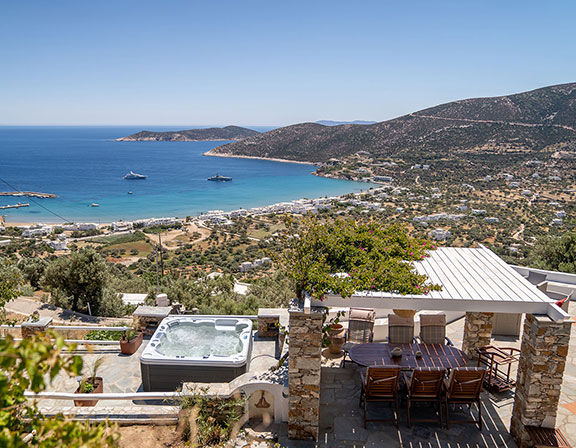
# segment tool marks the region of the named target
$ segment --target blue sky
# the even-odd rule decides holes
[[[440,103],[471,97],[503,95],[576,80],[576,27],[576,2],[488,1],[363,1],[182,1],[178,0],[18,1],[0,1],[0,124],[94,125],[280,125],[324,119],[381,121]]]

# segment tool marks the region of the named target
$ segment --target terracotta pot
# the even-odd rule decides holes
[[[128,342],[123,336],[120,341],[120,345],[121,353],[127,355],[131,355],[135,353],[141,345],[143,340],[143,332],[138,332],[137,336]]]
[[[329,334],[330,345],[329,346],[329,352],[333,354],[340,354],[342,350],[342,346],[344,345],[346,337],[346,331],[344,327],[340,324],[335,324],[331,326]]]
[[[416,312],[416,310],[409,310],[393,309],[393,311],[397,316],[406,318],[410,318],[415,316]]]
[[[95,394],[98,393],[103,393],[103,381],[102,377],[97,377],[87,380],[94,384],[94,389],[91,393]],[[74,406],[95,406],[98,402],[97,398],[96,400],[74,400]],[[76,394],[80,393],[79,386],[75,392]]]

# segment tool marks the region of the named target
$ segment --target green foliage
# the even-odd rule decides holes
[[[34,258],[30,258],[26,257],[21,259],[18,264],[18,267],[23,274],[26,281],[28,281],[32,287],[36,289],[39,288],[41,279],[44,274],[47,264],[47,263],[44,259],[36,257]]]
[[[174,229],[178,229],[182,227],[182,223],[176,223],[172,225],[159,225],[147,227],[142,230],[146,233],[155,234],[166,232],[167,230]]]
[[[205,396],[206,390],[200,390],[198,394],[183,396],[180,403],[182,409],[188,411],[186,413],[188,418],[186,430],[183,435],[185,440],[189,442],[194,446],[221,446],[233,436],[239,430],[239,421],[243,413],[246,400],[244,396],[236,396],[232,398],[225,399],[219,398],[208,398]]]
[[[547,236],[539,240],[535,246],[529,257],[531,266],[536,268],[571,273],[576,273],[576,232],[567,232],[563,235],[559,237]]]
[[[47,267],[42,282],[45,288],[52,292],[57,305],[70,307],[74,311],[86,312],[88,302],[94,315],[99,315],[102,300],[107,277],[107,268],[105,260],[93,249],[83,249],[73,252],[70,256],[56,258]]]
[[[84,340],[97,340],[116,341],[120,340],[124,334],[124,332],[120,330],[116,331],[92,330],[84,335]]]
[[[119,244],[123,244],[138,241],[147,240],[146,236],[143,232],[139,231],[134,231],[136,232],[123,234],[100,237],[92,239],[93,242],[101,243],[108,246]]]
[[[129,342],[136,338],[139,334],[139,332],[133,329],[130,329],[125,332],[122,337],[128,342]]]
[[[45,417],[38,410],[34,402],[28,401],[24,395],[25,391],[39,392],[44,391],[49,383],[62,371],[72,375],[78,375],[82,368],[82,358],[70,355],[75,346],[67,346],[62,337],[52,334],[24,340],[17,342],[9,335],[0,340],[0,446],[22,448],[31,446],[45,448],[59,447],[88,448],[115,446],[118,435],[105,424],[93,425],[72,421],[59,416],[55,417]],[[22,437],[32,432],[36,433],[28,443],[23,442]]]
[[[302,227],[298,228],[290,220],[286,222],[291,234],[284,238],[284,247],[283,252],[271,254],[280,264],[288,277],[292,279],[296,294],[302,298],[306,291],[316,298],[321,299],[328,293],[338,294],[344,297],[350,297],[355,291],[370,290],[395,292],[401,294],[426,294],[431,290],[439,290],[440,286],[427,283],[427,277],[416,272],[411,262],[423,259],[428,256],[428,251],[436,248],[429,241],[409,236],[404,228],[398,225],[385,225],[374,220],[364,224],[351,220],[339,220],[329,223],[321,223],[317,218],[309,217],[304,219]]]

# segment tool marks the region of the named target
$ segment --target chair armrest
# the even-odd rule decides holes
[[[445,337],[446,343],[446,345],[452,346],[453,348],[454,344],[450,339],[451,338]]]

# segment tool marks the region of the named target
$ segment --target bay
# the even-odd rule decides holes
[[[262,160],[206,157],[203,153],[226,142],[116,142],[112,140],[142,130],[178,130],[184,127],[165,128],[147,127],[5,127],[0,127],[0,191],[22,190],[56,194],[58,198],[44,199],[0,197],[0,205],[30,202],[30,208],[0,210],[8,222],[104,222],[166,216],[193,216],[209,210],[229,210],[254,207],[298,199],[338,195],[368,189],[369,184],[313,176],[314,167],[310,165],[285,163]],[[131,170],[149,176],[146,180],[124,180],[123,176]],[[208,182],[207,178],[217,173],[234,178],[231,182]],[[98,203],[100,207],[91,207],[91,203]],[[261,131],[271,129],[252,127]]]

